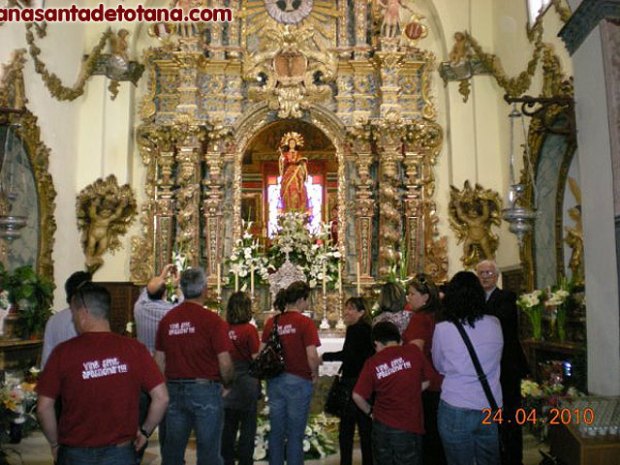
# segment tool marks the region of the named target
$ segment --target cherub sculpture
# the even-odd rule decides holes
[[[499,194],[489,189],[485,189],[477,183],[473,190],[468,181],[465,181],[463,190],[459,191],[456,187],[451,186],[451,191],[449,207],[451,226],[456,233],[459,243],[463,241],[463,248],[464,252],[461,260],[466,268],[470,268],[483,259],[493,259],[498,245],[498,236],[492,232],[491,225],[499,226],[501,222],[500,214],[501,202]]]
[[[106,180],[99,179],[82,190],[78,196],[76,204],[78,227],[82,233],[82,245],[86,259],[86,267],[92,274],[101,267],[104,262],[102,256],[107,250],[114,251],[121,247],[119,236],[125,234],[129,226],[135,217],[137,212],[135,197],[128,183],[120,188],[114,175],[110,175]]]
[[[584,245],[583,228],[581,210],[581,191],[579,186],[574,178],[570,177],[568,179],[569,187],[578,204],[568,210],[568,214],[575,224],[571,227],[565,227],[566,235],[564,240],[572,250],[568,265],[571,270],[573,282],[578,285],[584,285],[584,274],[583,251]]]
[[[456,32],[454,35],[455,42],[451,51],[449,54],[449,61],[451,65],[458,65],[463,63],[469,59],[472,54],[471,47],[468,42],[465,33],[461,32]]]

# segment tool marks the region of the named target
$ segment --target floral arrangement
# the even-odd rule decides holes
[[[542,321],[544,312],[546,309],[552,328],[552,332],[556,332],[559,340],[563,342],[566,338],[566,319],[569,301],[573,288],[573,284],[565,278],[562,278],[557,286],[544,290],[535,290],[529,293],[520,295],[517,301],[518,307],[529,317],[532,327],[533,339],[542,339]]]
[[[554,313],[552,320],[555,320],[555,328],[560,341],[564,341],[566,338],[566,320],[568,303],[568,299],[571,294],[572,286],[570,282],[565,278],[563,278],[555,289],[550,293],[548,298],[545,303],[546,306],[551,309]]]
[[[529,379],[525,379],[521,381],[521,393],[523,400],[523,407],[527,412],[536,411],[536,423],[527,423],[531,429],[533,434],[538,437],[541,441],[546,439],[548,432],[548,415],[551,408],[558,407],[561,399],[571,399],[585,395],[574,387],[566,387],[560,383],[538,383]]]
[[[172,252],[172,263],[174,266],[176,271],[176,275],[169,274],[166,279],[166,300],[173,303],[177,303],[179,299],[177,292],[178,278],[182,272],[188,268],[188,258],[182,251],[176,250]],[[126,330],[131,334],[133,328]]]
[[[339,279],[339,268],[341,255],[337,248],[330,244],[329,237],[330,232],[328,223],[320,223],[316,234],[312,236],[307,226],[309,219],[307,214],[299,212],[288,212],[278,216],[278,230],[270,250],[270,259],[276,269],[282,265],[288,256],[289,260],[300,268],[305,275],[310,288],[315,288],[324,282],[326,287],[337,288]]]
[[[23,378],[7,375],[5,382],[0,385],[0,444],[7,442],[18,443],[21,439],[22,435],[34,430],[38,425],[35,413],[37,398],[35,390],[36,384],[36,379],[39,373],[39,369],[32,367]]]
[[[534,290],[532,292],[520,295],[517,301],[517,305],[528,317],[532,327],[533,339],[542,339],[542,333],[543,293],[541,290]]]
[[[242,238],[237,240],[233,247],[232,254],[227,260],[231,277],[230,282],[236,282],[235,287],[244,292],[250,287],[253,273],[255,285],[264,283],[268,283],[269,270],[273,268],[269,264],[268,259],[261,253],[258,239],[254,237],[251,233],[252,222],[241,221],[244,231]]]
[[[322,413],[317,415],[311,416],[305,430],[303,443],[304,459],[309,460],[321,459],[336,452],[337,448],[333,437],[336,433],[338,419],[333,417],[329,417]],[[262,461],[268,459],[268,439],[270,428],[268,417],[267,418],[268,407],[266,406],[261,412],[258,417],[258,423],[255,441],[254,461]]]

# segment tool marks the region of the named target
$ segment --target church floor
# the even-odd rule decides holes
[[[39,431],[24,439],[19,445],[8,445],[6,449],[8,456],[8,463],[11,465],[53,465],[47,443],[43,436]],[[535,438],[528,434],[524,438],[524,465],[537,465],[541,462],[541,457],[538,451],[540,449],[548,450],[548,446],[544,444],[540,444]],[[154,435],[151,439],[143,461],[143,465],[157,465],[161,464],[157,440]],[[339,465],[339,456],[335,454],[321,460],[307,461],[306,463],[310,465]],[[186,465],[192,465],[196,463],[194,449],[191,443],[186,454]],[[361,464],[361,457],[359,447],[354,450],[354,458],[353,463],[357,465]]]

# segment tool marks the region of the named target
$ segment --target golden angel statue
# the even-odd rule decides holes
[[[485,189],[477,183],[473,190],[468,181],[465,181],[463,190],[460,191],[452,185],[449,205],[450,223],[457,236],[459,243],[463,242],[464,253],[461,260],[466,268],[470,268],[483,259],[493,259],[498,246],[498,236],[492,232],[491,225],[499,226],[501,222],[500,214],[501,208],[501,202],[499,194],[489,189]]]
[[[581,191],[579,186],[574,178],[570,177],[568,179],[569,187],[578,204],[568,210],[568,214],[575,224],[571,227],[565,227],[566,235],[564,240],[572,250],[568,265],[571,270],[573,282],[578,285],[583,285],[585,279],[584,274],[583,251],[584,246],[583,227],[581,211]]]
[[[307,158],[301,156],[298,147],[301,148],[304,144],[303,136],[296,132],[287,132],[282,138],[278,150],[280,154],[279,159],[279,170],[281,178],[280,203],[282,212],[294,211],[303,212],[307,212],[309,208],[307,190],[305,184],[308,175],[307,168]]]
[[[82,245],[86,259],[86,267],[92,274],[103,265],[102,255],[108,250],[117,250],[121,245],[118,236],[126,233],[129,226],[137,214],[135,197],[128,184],[119,187],[114,175],[110,175],[106,180],[99,179],[81,191],[77,199],[77,213],[78,227],[82,233]]]

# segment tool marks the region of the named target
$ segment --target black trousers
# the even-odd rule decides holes
[[[503,422],[499,427],[499,432],[505,447],[502,457],[502,465],[522,465],[523,459],[523,441],[522,426],[518,425],[515,419],[516,410],[522,407],[522,400],[520,392],[520,380],[514,381],[508,383],[502,382],[503,408]]]
[[[372,441],[371,436],[372,424],[372,420],[359,409],[351,399],[340,421],[339,428],[340,465],[352,465],[353,445],[355,429],[357,425],[360,438],[360,442],[362,457],[362,465],[372,465]]]
[[[423,461],[424,465],[446,465],[447,463],[437,425],[437,414],[440,397],[440,391],[430,391],[426,390],[422,392],[422,401],[424,416],[424,422],[425,434],[422,441],[423,449]]]
[[[226,407],[224,417],[224,423],[222,436],[221,453],[225,465],[235,465],[235,457],[238,457],[238,461],[239,465],[252,465],[257,425],[257,417],[256,408],[253,410],[241,410]],[[237,445],[235,454],[235,444]],[[238,433],[239,437],[237,442]]]

